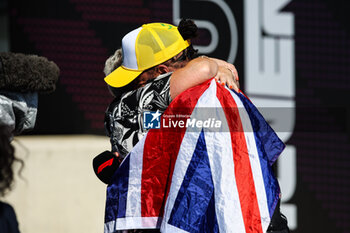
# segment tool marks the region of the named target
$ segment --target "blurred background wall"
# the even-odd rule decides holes
[[[200,28],[200,37],[194,41],[200,53],[227,60],[235,64],[239,72],[242,89],[260,109],[287,145],[277,164],[277,172],[282,190],[282,211],[287,215],[292,232],[350,232],[350,161],[349,157],[350,147],[349,118],[350,76],[350,6],[347,1],[327,0],[238,0],[234,1],[214,0],[201,1],[181,0],[62,0],[12,1],[1,0],[0,42],[1,50],[42,55],[56,62],[62,71],[57,89],[53,94],[39,97],[39,108],[36,129],[29,134],[18,139],[28,151],[25,160],[26,166],[23,171],[24,181],[19,178],[14,192],[8,197],[16,209],[23,232],[71,232],[102,232],[105,189],[92,174],[91,160],[97,153],[109,148],[108,139],[104,136],[103,121],[105,108],[112,99],[103,80],[103,68],[105,59],[121,46],[120,41],[124,34],[144,23],[158,21],[176,23],[182,17],[195,19]],[[85,227],[81,231],[75,227]]]
[[[108,148],[109,144],[105,137],[89,135],[78,135],[50,136],[46,135],[44,136],[22,136],[17,138],[13,141],[16,151],[16,155],[23,160],[25,164],[22,172],[17,175],[16,180],[15,189],[6,196],[6,200],[13,206],[16,212],[20,230],[23,233],[38,233],[50,232],[54,233],[93,232],[103,232],[106,185],[105,185],[97,179],[92,169],[92,160],[94,156]],[[20,168],[18,165],[16,171]]]

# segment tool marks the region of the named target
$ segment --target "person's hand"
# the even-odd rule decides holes
[[[226,85],[231,89],[235,90],[237,93],[239,90],[239,85],[238,80],[236,80],[234,73],[230,70],[225,67],[221,66],[219,66],[218,71],[215,77],[216,81],[218,81],[222,86]]]
[[[215,58],[209,58],[216,62],[219,67],[217,75],[216,74],[215,79],[223,85],[227,85],[230,89],[234,89],[237,93],[238,92],[240,87],[238,73],[234,65],[227,62],[223,60]]]
[[[112,152],[116,158],[119,164],[121,164],[121,162],[122,162],[124,158],[119,154],[121,153],[116,152]]]

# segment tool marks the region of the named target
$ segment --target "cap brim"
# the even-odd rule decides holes
[[[124,68],[126,67],[120,66],[110,74],[104,78],[105,82],[109,85],[116,88],[125,86],[126,85],[133,81],[134,79],[142,73],[142,71],[128,69]]]

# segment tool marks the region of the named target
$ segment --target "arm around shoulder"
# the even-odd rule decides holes
[[[173,99],[182,92],[190,88],[200,84],[212,78],[217,74],[218,70],[218,66],[216,62],[208,58],[204,57],[200,57],[190,61],[185,67],[175,70],[172,75],[170,82],[170,94],[172,99]]]

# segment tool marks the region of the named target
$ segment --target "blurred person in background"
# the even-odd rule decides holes
[[[39,93],[50,93],[55,90],[60,71],[57,65],[53,62],[44,57],[33,55],[28,55],[17,53],[2,52],[0,55],[0,197],[4,197],[6,193],[12,189],[14,180],[13,164],[18,161],[23,169],[24,163],[21,159],[16,158],[14,148],[11,144],[13,137],[21,134],[34,128],[36,119]],[[0,201],[0,233],[15,233],[19,232],[18,223],[15,212],[11,205]]]
[[[11,144],[10,137],[11,139],[11,133],[8,126],[1,125],[0,128],[0,197],[4,197],[7,192],[11,190],[14,179],[13,164],[16,162],[20,162],[23,168],[23,161],[15,157],[15,152],[14,148]],[[19,231],[18,224],[15,212],[12,206],[4,202],[0,201],[0,232],[5,233],[18,233]]]

